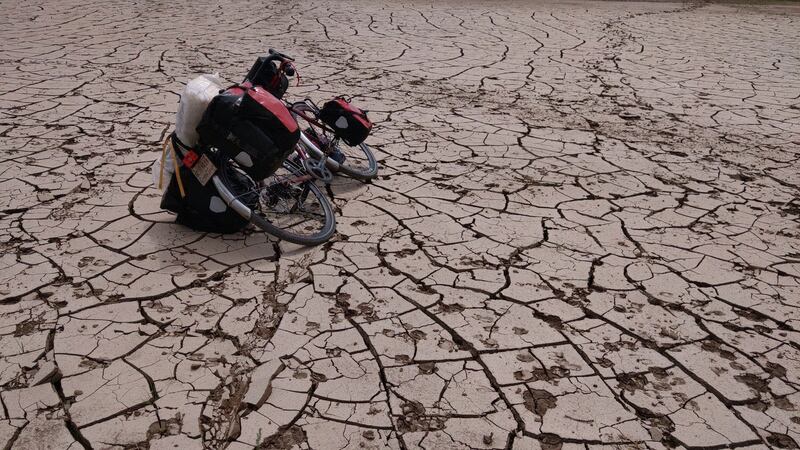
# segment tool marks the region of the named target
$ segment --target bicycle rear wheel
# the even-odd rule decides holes
[[[328,241],[335,232],[335,218],[333,208],[328,200],[301,167],[288,160],[271,176],[258,182],[254,188],[258,195],[258,207],[251,209],[246,207],[235,209],[257,227],[274,236],[286,241],[307,246],[313,246]],[[227,181],[222,179],[224,185]]]
[[[365,180],[373,179],[377,176],[378,168],[377,162],[370,148],[366,143],[362,143],[356,146],[350,146],[340,139],[335,143],[335,147],[344,157],[344,161],[339,164],[339,171],[353,177]]]
[[[358,179],[369,180],[377,177],[378,165],[376,159],[369,146],[364,143],[354,146],[347,145],[343,140],[335,138],[331,133],[325,131],[317,124],[310,123],[303,115],[314,117],[318,116],[318,110],[303,102],[292,104],[294,116],[302,131],[300,143],[310,156],[317,160],[323,159],[324,153],[323,148],[332,142],[336,155],[328,155],[325,161],[327,168],[332,172],[341,172]]]
[[[349,146],[338,138],[333,145],[334,149],[338,150],[338,162],[333,155],[326,158],[326,166],[333,172],[341,172],[358,179],[365,180],[370,180],[377,176],[378,168],[378,164],[373,153],[368,145],[364,143],[354,146]],[[312,158],[319,160],[323,157],[323,153],[319,147],[318,142],[307,128],[306,131],[301,132],[301,139],[300,143]]]

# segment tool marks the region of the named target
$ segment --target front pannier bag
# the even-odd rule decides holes
[[[237,87],[228,90],[214,99],[208,107],[198,128],[201,145],[217,148],[227,156],[237,162],[240,167],[255,180],[261,180],[274,173],[294,148],[300,138],[300,131],[296,122],[284,104],[262,88],[258,87],[245,89]]]
[[[348,145],[355,146],[361,144],[369,134],[372,128],[373,124],[367,117],[366,112],[352,105],[343,98],[337,98],[325,103],[320,112],[320,117],[323,122],[333,129],[336,135],[346,142]]]

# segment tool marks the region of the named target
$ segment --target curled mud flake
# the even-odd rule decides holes
[[[768,362],[764,365],[766,370],[771,376],[775,377],[782,378],[786,377],[787,369],[783,365],[776,363],[772,362]]]
[[[437,415],[427,415],[425,407],[420,402],[414,401],[401,403],[401,414],[397,421],[398,430],[402,432],[432,431],[443,430],[446,426],[447,416]]]
[[[570,373],[569,369],[564,368],[557,366],[552,366],[547,369],[543,369],[539,367],[535,367],[528,369],[523,369],[515,371],[513,375],[516,380],[523,381],[548,381],[568,377]]]
[[[661,416],[657,416],[649,410],[642,410],[641,414],[650,417],[646,420],[650,423],[649,433],[653,440],[668,443],[671,439],[671,432],[674,431],[675,427],[674,423],[667,417]]]
[[[614,363],[610,360],[602,357],[597,360],[597,362],[601,367],[606,368],[610,368],[614,366]]]
[[[524,391],[522,396],[525,408],[539,416],[543,416],[548,410],[556,407],[557,398],[547,391],[539,389],[529,389]]]
[[[797,411],[797,407],[789,398],[785,397],[778,397],[773,400],[773,404],[778,408],[784,411]]]
[[[449,304],[443,303],[439,305],[439,310],[443,313],[460,313],[465,310],[464,306],[458,303]]]
[[[442,349],[447,351],[448,352],[455,352],[459,350],[453,341],[444,338],[440,338],[437,343],[437,346]]]
[[[725,359],[731,361],[735,361],[736,355],[732,352],[724,348],[720,342],[712,340],[707,340],[702,343],[701,347],[703,350],[713,352],[718,354]]]
[[[665,369],[663,367],[659,367],[653,366],[654,367],[649,367],[648,370],[657,380],[662,380],[668,377],[669,377],[669,372]]]
[[[763,401],[758,400],[754,401],[748,402],[746,406],[750,409],[754,410],[755,411],[764,412],[768,409],[770,405]]]
[[[428,375],[433,373],[436,372],[437,368],[436,367],[436,363],[432,362],[425,362],[427,363],[423,363],[419,364],[418,369],[419,369],[419,373],[422,374]]]
[[[419,341],[423,340],[427,338],[427,334],[424,332],[420,330],[413,330],[408,333],[411,338],[415,341]]]
[[[751,374],[744,374],[742,375],[735,375],[734,378],[738,381],[746,385],[754,390],[758,392],[764,393],[769,392],[768,382],[764,380],[755,375]]]
[[[394,330],[390,329],[384,329],[380,332],[385,336],[390,337],[390,338],[395,336],[396,334],[396,332]]]
[[[499,345],[496,339],[490,338],[483,338],[485,339],[480,339],[480,343],[481,342],[488,348],[495,348],[499,347]]]
[[[14,337],[21,337],[30,335],[34,333],[38,330],[41,325],[45,323],[46,320],[40,319],[38,320],[27,320],[23,322],[16,324],[13,334]]]
[[[562,438],[555,434],[543,433],[539,438],[540,443],[542,450],[561,450],[563,446]]]
[[[179,412],[173,417],[164,420],[160,420],[153,423],[148,427],[147,436],[147,442],[157,436],[161,437],[178,435],[180,433],[183,426],[183,415]]]
[[[311,374],[311,380],[318,383],[326,382],[328,379],[326,375],[321,373],[313,372]]]
[[[260,450],[266,450],[270,449],[281,450],[289,450],[297,447],[307,442],[306,434],[302,428],[296,425],[294,425],[287,427],[280,427],[276,433],[269,436],[264,439],[254,447]]]
[[[784,434],[771,432],[766,438],[767,442],[772,445],[778,448],[785,449],[797,449],[798,445],[796,441],[788,435]]]
[[[532,371],[528,370],[519,370],[514,372],[514,378],[520,381],[526,381],[533,380],[534,378],[534,374]]]
[[[533,355],[529,352],[521,352],[516,355],[516,359],[521,362],[532,362],[536,360],[535,356]]]
[[[635,393],[638,390],[644,389],[649,383],[647,377],[643,374],[621,374],[617,376],[617,379],[621,388],[631,393]]]

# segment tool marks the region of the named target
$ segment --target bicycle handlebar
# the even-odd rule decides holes
[[[278,76],[282,74],[288,77],[292,77],[297,76],[299,85],[299,77],[293,63],[294,58],[270,48],[267,56],[258,57],[256,62],[246,76],[243,82],[253,81],[253,79],[259,77],[262,72],[269,77],[273,77],[275,70]],[[280,80],[262,80],[262,83],[271,83],[280,82]],[[274,61],[278,61],[277,67]]]
[[[268,63],[272,61],[276,60],[281,62],[280,67],[281,70],[284,71],[287,76],[291,77],[295,75],[295,70],[292,63],[294,60],[293,58],[272,48],[268,49],[268,55],[265,59],[265,63]]]
[[[272,48],[268,49],[269,56],[267,57],[269,61],[270,60],[277,59],[283,61],[294,61],[294,58],[291,57]]]

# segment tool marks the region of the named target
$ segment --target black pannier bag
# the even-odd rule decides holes
[[[246,88],[234,87],[213,98],[197,128],[201,145],[217,148],[225,155],[237,162],[242,169],[255,180],[261,180],[275,172],[294,148],[300,137],[299,127],[289,111],[282,102],[260,87]]]
[[[217,233],[231,233],[239,231],[247,225],[248,221],[228,206],[224,201],[210,179],[204,187],[188,167],[181,166],[178,170],[186,197],[181,196],[177,178],[178,174],[174,174],[162,198],[161,208],[177,213],[176,222],[198,231]],[[222,170],[226,173],[219,175],[227,179],[226,185],[236,197],[240,201],[252,210],[256,210],[258,206],[258,195],[253,181],[239,171],[226,164]]]
[[[279,99],[283,97],[288,87],[289,82],[286,76],[280,72],[273,61],[266,61],[267,57],[259,57],[251,68],[246,77],[246,81],[249,81],[252,85],[262,87]]]
[[[372,128],[373,124],[367,117],[367,112],[360,109],[352,105],[343,98],[340,97],[325,103],[320,112],[320,117],[323,122],[333,129],[334,133],[349,145],[354,146],[361,144],[369,134]]]

